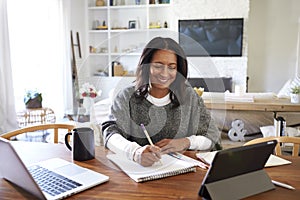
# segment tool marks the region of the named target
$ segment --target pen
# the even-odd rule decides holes
[[[155,146],[154,145],[148,133],[148,132],[143,124],[140,125],[143,131],[147,138],[147,139],[151,146]],[[159,159],[159,161],[162,166],[162,163]]]
[[[141,127],[148,140],[148,142],[149,142],[151,146],[155,146],[154,145],[145,127],[142,123],[141,126]]]
[[[273,180],[271,180],[274,185],[280,186],[288,189],[295,190],[295,188],[290,185],[280,182]]]
[[[209,167],[210,165],[205,159],[199,156],[199,157],[196,158],[198,159],[203,163]]]
[[[173,153],[169,153],[167,154],[178,159],[182,159],[182,156],[181,155],[174,152]]]
[[[194,164],[197,166],[201,167],[200,168],[206,169],[210,168],[208,167],[210,166],[202,162],[200,162],[189,157],[183,155],[179,153],[173,152],[172,153],[168,153],[168,155],[169,155],[180,160],[182,160],[193,163]]]

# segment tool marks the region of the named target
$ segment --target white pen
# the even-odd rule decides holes
[[[147,139],[151,146],[155,146],[154,145],[145,127],[142,123],[141,125],[140,125],[143,131],[146,136]]]
[[[288,189],[295,190],[295,188],[290,185],[280,182],[273,180],[271,180],[274,185],[280,186]]]

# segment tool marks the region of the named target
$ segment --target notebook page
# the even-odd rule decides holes
[[[146,181],[162,178],[169,176],[173,176],[178,174],[185,173],[196,170],[195,165],[195,164],[174,158],[168,155],[162,155],[161,161],[162,165],[158,162],[153,165],[149,167],[144,167],[137,163],[129,160],[117,154],[110,154],[106,157],[117,165],[131,178],[137,182],[141,182]]]
[[[213,160],[215,155],[217,152],[218,151],[213,151],[211,152],[202,152],[196,153],[196,157],[200,159],[200,160],[204,160],[206,163],[211,164]]]
[[[281,165],[290,164],[291,162],[291,161],[281,158],[275,155],[271,154],[265,165],[265,167],[279,166]],[[211,164],[217,151],[214,151],[210,152],[200,152],[195,155],[200,159],[202,159],[205,160],[207,163]]]
[[[266,161],[265,167],[280,166],[280,165],[291,164],[291,161],[287,160],[277,156],[271,154],[267,162]]]

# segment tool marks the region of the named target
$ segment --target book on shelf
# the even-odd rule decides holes
[[[162,155],[161,162],[154,163],[151,167],[145,167],[133,161],[129,160],[125,157],[121,155],[117,154],[110,154],[106,157],[113,162],[122,170],[132,179],[137,182],[143,182],[177,175],[190,172],[196,172],[196,164],[192,162],[188,162],[184,160],[178,159],[166,154]]]

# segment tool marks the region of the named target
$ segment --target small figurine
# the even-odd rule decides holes
[[[164,28],[168,28],[168,25],[166,20],[164,23]]]
[[[108,28],[106,25],[105,19],[102,23],[102,25],[97,27],[97,30],[107,30]]]

